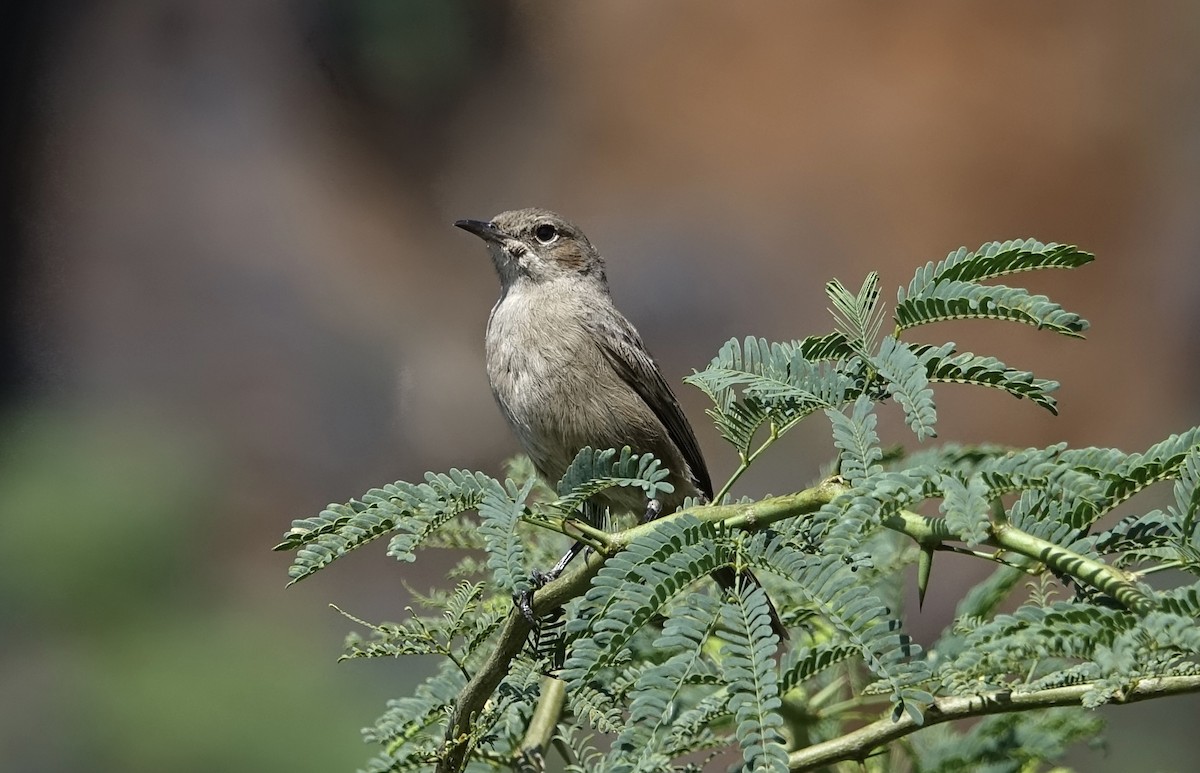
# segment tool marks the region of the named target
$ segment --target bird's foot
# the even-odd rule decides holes
[[[559,577],[573,558],[581,552],[585,546],[577,541],[549,571],[545,572],[536,569],[531,572],[530,579],[530,588],[515,596],[514,600],[518,609],[531,626],[538,628],[539,622],[533,604],[533,598],[535,591],[543,587]]]
[[[538,627],[539,622],[533,606],[534,593],[557,577],[554,572],[544,572],[535,569],[530,574],[530,588],[516,595],[514,599],[516,605],[521,614],[532,627]]]
[[[662,513],[662,505],[660,501],[656,499],[650,499],[645,512],[641,519],[641,523],[645,524],[653,521],[660,517]]]

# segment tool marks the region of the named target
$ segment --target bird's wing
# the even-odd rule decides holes
[[[654,361],[646,350],[638,334],[629,322],[619,315],[614,315],[604,320],[604,329],[595,330],[594,340],[598,341],[607,359],[622,379],[633,388],[668,431],[669,438],[680,451],[692,474],[698,489],[710,500],[714,494],[709,473],[694,433],[671,389]]]

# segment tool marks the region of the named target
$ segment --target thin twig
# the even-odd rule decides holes
[[[769,435],[760,446],[748,455],[740,454],[740,463],[738,467],[726,483],[713,497],[713,502],[721,503],[737,481],[749,468],[760,455],[772,445],[780,437],[781,431],[772,421],[769,431]]]
[[[923,724],[919,725],[906,714],[894,721],[890,718],[880,720],[835,739],[792,752],[789,756],[789,770],[794,772],[814,770],[842,761],[863,761],[879,747],[930,726],[957,719],[1062,706],[1080,705],[1083,696],[1094,687],[1090,683],[1025,693],[1015,692],[996,692],[973,696],[956,696],[937,699],[925,712]],[[1115,696],[1110,702],[1120,704],[1200,691],[1200,676],[1175,676],[1142,679],[1122,694]]]
[[[543,755],[553,739],[565,702],[566,686],[562,680],[549,676],[543,678],[541,695],[524,737],[519,747],[519,754],[524,755]]]

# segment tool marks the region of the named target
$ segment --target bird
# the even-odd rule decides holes
[[[503,212],[488,220],[462,219],[453,224],[484,240],[501,285],[500,296],[489,316],[485,338],[486,369],[491,389],[502,414],[540,476],[552,485],[561,478],[580,450],[630,447],[634,453],[652,453],[669,471],[673,491],[647,503],[644,492],[632,487],[609,488],[596,495],[594,503],[613,512],[644,512],[644,521],[675,511],[690,497],[704,503],[713,499],[713,484],[696,436],[666,379],[635,328],[615,306],[610,292],[603,258],[580,228],[566,218],[547,209],[527,208]],[[731,588],[740,581],[731,567],[722,567],[712,574],[722,587]],[[583,546],[577,544],[548,574],[539,575],[542,581],[558,575]],[[788,635],[772,605],[772,627],[783,641]],[[743,569],[741,581],[758,583],[750,572]]]

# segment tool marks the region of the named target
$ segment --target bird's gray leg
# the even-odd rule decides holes
[[[570,562],[587,546],[582,542],[576,542],[559,560],[551,570],[543,576],[544,580],[543,584],[557,578],[565,569]]]
[[[523,616],[532,625],[537,626],[537,619],[532,604],[534,591],[559,577],[572,560],[585,549],[586,545],[582,542],[576,542],[548,572],[534,570],[531,574],[532,588],[517,596],[516,603]],[[656,499],[650,499],[640,523],[649,523],[662,515],[662,503]],[[585,516],[590,523],[599,522],[599,511],[585,506]]]
[[[544,586],[561,575],[568,565],[586,546],[583,542],[576,542],[571,547],[547,573],[535,569],[531,575],[532,588],[518,595],[516,601],[518,608],[527,621],[532,625],[537,626],[537,619],[532,604],[534,591]]]
[[[531,574],[532,589],[516,596],[515,602],[523,617],[536,628],[539,624],[532,605],[534,590],[540,588],[559,577],[573,559],[588,547],[582,542],[576,542],[548,572],[534,570]],[[585,522],[599,529],[605,522],[605,507],[598,503],[590,500],[582,504],[580,514]],[[656,515],[661,509],[661,505],[652,500]]]

